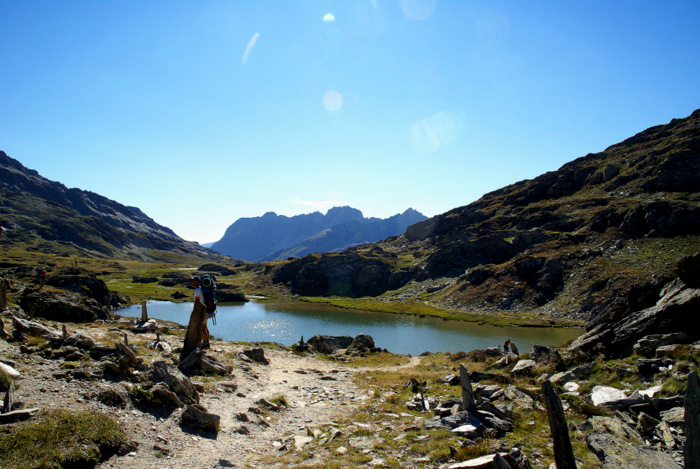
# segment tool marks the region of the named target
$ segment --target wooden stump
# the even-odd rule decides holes
[[[577,469],[568,431],[567,423],[561,401],[552,386],[550,380],[545,380],[542,385],[542,391],[547,410],[550,429],[553,441],[555,460],[557,469]]]
[[[194,308],[191,314],[188,326],[184,340],[182,350],[180,354],[180,361],[182,361],[196,348],[200,348],[202,343],[203,328],[207,321],[206,314],[206,308],[204,304],[198,303]]]

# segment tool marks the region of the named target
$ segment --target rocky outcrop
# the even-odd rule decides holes
[[[700,289],[687,287],[681,280],[677,279],[665,287],[661,297],[655,306],[633,313],[619,321],[612,323],[608,322],[600,324],[574,341],[566,350],[569,355],[584,355],[589,354],[595,350],[604,352],[610,355],[617,355],[628,354],[636,343],[645,336],[686,331],[692,340],[700,339],[700,332],[687,326],[695,322],[697,312],[700,307]]]
[[[90,322],[98,319],[105,320],[111,318],[112,314],[109,309],[93,299],[73,292],[57,292],[42,290],[25,289],[20,301],[21,308],[34,317],[40,317],[55,321],[78,322]]]
[[[117,294],[110,291],[104,281],[98,278],[92,273],[84,269],[72,267],[70,268],[65,268],[52,272],[46,281],[47,285],[81,294],[86,297],[94,299],[102,305],[115,308],[122,306],[125,301]]]
[[[388,264],[377,258],[370,258],[355,254],[342,255],[325,254],[321,255],[311,255],[290,262],[273,269],[271,276],[273,282],[287,284],[294,294],[313,296],[327,296],[334,295],[355,297],[374,296],[384,292],[392,270]]]

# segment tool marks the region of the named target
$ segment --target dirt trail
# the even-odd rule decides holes
[[[201,435],[183,430],[178,421],[182,410],[143,412],[127,400],[126,408],[109,407],[94,398],[100,393],[112,388],[127,395],[128,383],[95,379],[75,379],[71,371],[60,367],[64,360],[46,359],[39,354],[22,352],[18,344],[0,341],[0,355],[15,362],[16,369],[22,373],[14,399],[23,403],[25,408],[40,408],[95,409],[113,416],[123,424],[130,438],[138,444],[137,449],[128,455],[112,457],[98,467],[153,469],[191,467],[272,467],[265,455],[280,455],[279,450],[303,442],[311,427],[326,426],[371,397],[353,383],[353,375],[362,370],[319,359],[311,355],[300,356],[282,348],[264,349],[269,365],[243,361],[239,358],[225,358],[233,367],[232,376],[222,381],[196,377],[192,380],[203,385],[205,391],[200,394],[200,402],[208,411],[221,416],[221,431],[216,435]],[[244,347],[238,344],[217,343],[209,353],[219,357],[237,357]],[[284,399],[289,406],[278,412],[266,410],[261,416],[256,413],[260,399],[274,401]],[[83,331],[105,345],[111,344],[106,332],[90,329]],[[142,334],[129,339],[152,341],[156,336]],[[417,357],[407,364],[395,368],[403,368],[417,363]]]

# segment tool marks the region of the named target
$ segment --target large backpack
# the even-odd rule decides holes
[[[216,304],[215,293],[216,285],[215,280],[212,275],[207,274],[203,274],[201,281],[201,287],[203,295],[207,313],[212,313],[216,311]]]

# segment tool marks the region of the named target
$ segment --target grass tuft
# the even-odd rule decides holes
[[[118,422],[106,415],[93,411],[71,412],[61,408],[40,413],[37,420],[19,425],[0,434],[0,467],[5,469],[20,468],[30,468],[90,467],[115,453],[126,440],[125,434]]]

